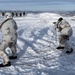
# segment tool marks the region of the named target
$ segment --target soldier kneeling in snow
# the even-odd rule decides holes
[[[73,52],[73,50],[71,46],[70,46],[68,42],[73,33],[72,29],[69,23],[64,20],[63,18],[59,18],[57,22],[54,22],[55,26],[55,29],[58,29],[59,33],[60,31],[59,40],[59,47],[58,45],[57,49],[62,49],[66,48],[67,49],[66,53],[68,54],[72,52]]]
[[[0,67],[11,66],[10,58],[11,59],[16,59],[17,58],[16,51],[17,53],[16,49],[17,37],[17,31],[16,33],[17,27],[16,23],[13,19],[11,13],[7,13],[6,12],[5,17],[1,22],[0,24],[0,28],[1,30],[3,35],[2,42],[0,44],[0,56],[2,56],[4,61],[1,65],[0,63]],[[5,54],[5,50],[8,46],[11,50],[12,51],[12,55],[8,57],[6,53]]]

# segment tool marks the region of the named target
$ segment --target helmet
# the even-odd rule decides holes
[[[58,21],[62,21],[63,19],[61,16],[58,20]]]
[[[12,17],[12,14],[10,12],[6,12],[5,15],[5,17],[10,17],[8,18]]]

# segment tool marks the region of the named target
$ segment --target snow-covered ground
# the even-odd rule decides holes
[[[61,15],[53,13],[42,13],[36,14],[30,13],[28,14],[24,17],[22,17],[14,18],[17,23],[18,27],[17,34],[18,32],[17,51],[18,58],[19,59],[10,61],[12,62],[12,66],[10,67],[0,68],[0,75],[75,75],[75,33],[74,31],[73,34],[73,35],[70,41],[71,41],[71,44],[74,50],[74,52],[73,53],[68,55],[68,54],[65,53],[66,50],[57,50],[55,49],[58,44],[58,41],[55,31],[54,31],[52,22],[57,21],[58,18],[62,16]],[[64,19],[66,19],[71,25],[73,29],[73,32],[75,28],[75,17],[71,16],[73,17],[64,17]],[[10,56],[11,51],[9,50],[7,52]]]

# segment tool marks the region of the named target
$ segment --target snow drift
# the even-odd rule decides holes
[[[65,50],[56,50],[56,46],[58,45],[58,40],[56,34],[56,33],[53,28],[53,23],[55,20],[56,22],[58,18],[62,16],[61,15],[53,13],[42,13],[36,14],[30,13],[28,14],[24,17],[13,18],[16,20],[18,27],[17,34],[18,32],[17,47],[17,52],[18,58],[19,59],[10,61],[12,62],[12,66],[11,67],[1,68],[0,69],[0,75],[75,75],[75,50],[72,54],[68,55],[65,52]],[[75,30],[74,23],[75,23],[74,19],[75,17],[62,17],[65,19],[70,23],[73,29],[73,31],[75,31],[74,28]],[[75,49],[75,32],[74,32],[72,37],[70,41],[72,42],[73,49]],[[11,52],[8,47],[7,52],[7,54],[10,54]],[[1,62],[2,62],[2,58],[0,61]]]

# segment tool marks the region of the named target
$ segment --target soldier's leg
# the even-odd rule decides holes
[[[63,35],[60,35],[59,38],[59,47],[58,45],[57,49],[64,49],[65,41],[66,41],[63,37]]]
[[[0,67],[9,66],[11,66],[10,60],[9,59],[5,51],[5,50],[7,47],[7,45],[5,41],[3,41],[0,45],[0,55],[3,59],[4,61],[1,65],[0,63]]]
[[[59,38],[59,45],[64,47],[65,46],[65,42],[68,40],[64,38],[64,35],[60,35]]]
[[[9,61],[9,59],[6,53],[4,52],[6,51],[0,50],[0,55],[3,59],[4,60],[3,64],[7,64]]]
[[[16,43],[11,42],[9,45],[9,49],[10,48],[12,52],[12,56],[16,56],[17,52],[16,47]]]
[[[73,50],[69,43],[71,42],[67,41],[65,44],[65,48],[67,49],[66,53],[68,54],[73,52]]]
[[[16,59],[17,57],[17,52],[16,48],[17,40],[17,33],[15,33],[14,35],[13,33],[12,40],[10,41],[13,41],[9,43],[9,48],[11,49],[12,53],[12,55],[8,58],[12,59]]]
[[[10,55],[9,58],[12,59],[16,59],[17,58],[17,54],[16,45],[16,41],[15,43],[11,42],[10,44],[9,42],[9,48],[11,49],[12,53],[11,57]]]
[[[66,35],[62,35],[64,36],[60,36],[60,38],[59,42],[60,46],[62,46],[67,49],[66,53],[68,53],[68,54],[72,52],[73,52],[73,50],[69,43],[71,43],[69,41],[69,37]]]
[[[66,53],[70,53],[74,51],[73,50],[70,44],[69,37],[68,35],[63,35],[63,39],[61,41],[62,45],[63,43],[64,48],[68,49],[67,50]]]

